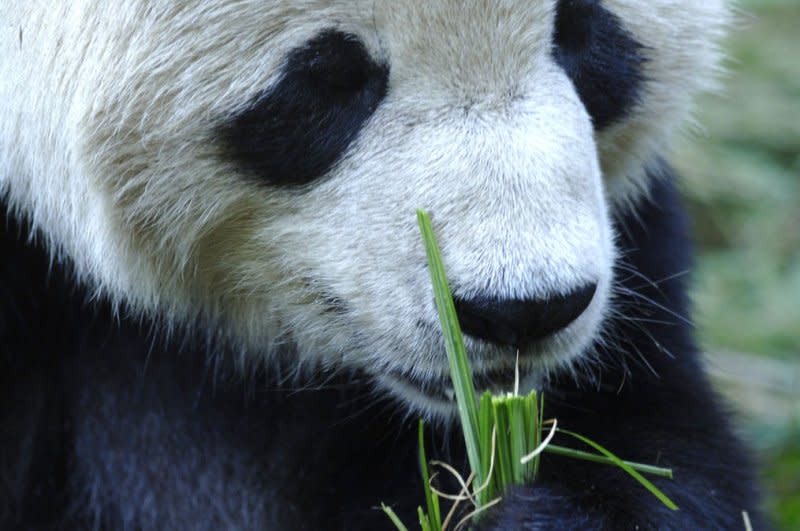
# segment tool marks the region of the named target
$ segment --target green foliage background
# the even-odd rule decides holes
[[[698,251],[698,267],[692,278],[696,306],[695,313],[702,342],[717,364],[728,365],[728,353],[739,353],[739,379],[762,389],[754,393],[722,383],[721,387],[742,412],[740,423],[744,434],[757,449],[762,465],[764,484],[770,492],[769,506],[780,529],[800,529],[800,326],[800,0],[745,0],[725,49],[730,54],[722,93],[701,100],[696,118],[704,130],[683,140],[674,159],[684,179],[684,188],[693,219]]]

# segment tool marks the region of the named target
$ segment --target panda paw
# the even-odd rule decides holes
[[[591,492],[578,494],[573,490],[556,485],[537,485],[535,486],[514,488],[504,496],[499,505],[491,510],[491,514],[475,526],[476,531],[501,531],[517,530],[521,531],[558,530],[644,529],[656,529],[653,524],[616,507],[608,500]]]
[[[558,529],[600,529],[600,527],[583,508],[578,507],[567,493],[559,493],[555,488],[527,487],[519,487],[513,489],[504,496],[499,505],[491,510],[491,514],[474,528],[479,531],[524,530],[528,531]]]

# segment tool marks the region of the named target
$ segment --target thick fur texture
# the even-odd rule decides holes
[[[511,347],[471,336],[467,342],[480,386],[507,390],[517,352],[526,386],[545,390],[550,416],[631,459],[672,466],[677,480],[658,483],[683,509],[669,513],[639,487],[611,469],[547,458],[541,481],[510,494],[484,527],[495,528],[737,528],[742,509],[759,518],[748,465],[703,375],[691,337],[683,276],[690,266],[685,222],[666,163],[669,139],[688,114],[693,95],[710,86],[726,12],[718,2],[609,0],[420,2],[201,0],[30,2],[11,0],[0,5],[0,184],[4,208],[2,298],[0,520],[6,527],[163,529],[376,529],[389,525],[374,507],[385,500],[411,519],[419,497],[413,421],[418,413],[437,419],[443,434],[429,441],[434,453],[457,463],[464,460],[446,391],[447,369],[414,215],[416,207],[430,210],[455,294],[462,299],[548,300],[591,284],[597,288],[587,309],[567,327],[541,340]]]

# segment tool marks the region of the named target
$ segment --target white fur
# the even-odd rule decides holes
[[[590,308],[570,327],[522,355],[522,364],[534,384],[545,370],[579,356],[596,335],[607,308],[614,252],[609,216],[618,203],[635,197],[644,186],[644,166],[665,149],[675,129],[686,119],[692,95],[706,87],[717,58],[714,43],[725,17],[719,0],[605,0],[605,4],[647,48],[645,98],[629,118],[596,136],[570,81],[550,57],[554,0],[457,1],[269,0],[73,0],[3,0],[0,11],[0,185],[9,201],[43,233],[53,251],[69,258],[81,280],[135,311],[162,317],[167,324],[198,322],[240,346],[251,359],[264,359],[283,344],[293,344],[302,360],[363,368],[419,407],[435,407],[422,399],[411,399],[387,373],[395,369],[427,378],[447,371],[414,211],[417,207],[429,210],[456,293],[532,297],[562,293],[592,280],[600,283]],[[268,188],[250,181],[222,153],[215,127],[273,83],[286,53],[330,26],[359,35],[372,55],[390,63],[389,93],[343,161],[306,191]],[[467,341],[478,370],[510,365],[513,356],[476,341]],[[351,312],[341,316],[325,312],[324,296],[340,298]]]

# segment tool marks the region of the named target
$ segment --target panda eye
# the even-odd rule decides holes
[[[256,98],[250,105],[226,122],[222,129],[222,135],[233,159],[262,182],[273,185],[290,186],[304,185],[326,174],[344,155],[386,95],[388,82],[388,67],[373,60],[357,36],[328,29],[288,54],[283,70],[275,84]]]
[[[600,130],[623,118],[639,101],[643,76],[642,71],[645,60],[642,54],[643,47],[624,27],[619,18],[605,8],[599,0],[560,0],[557,7],[553,40],[553,56],[573,82],[580,98],[592,118],[595,128]]]

